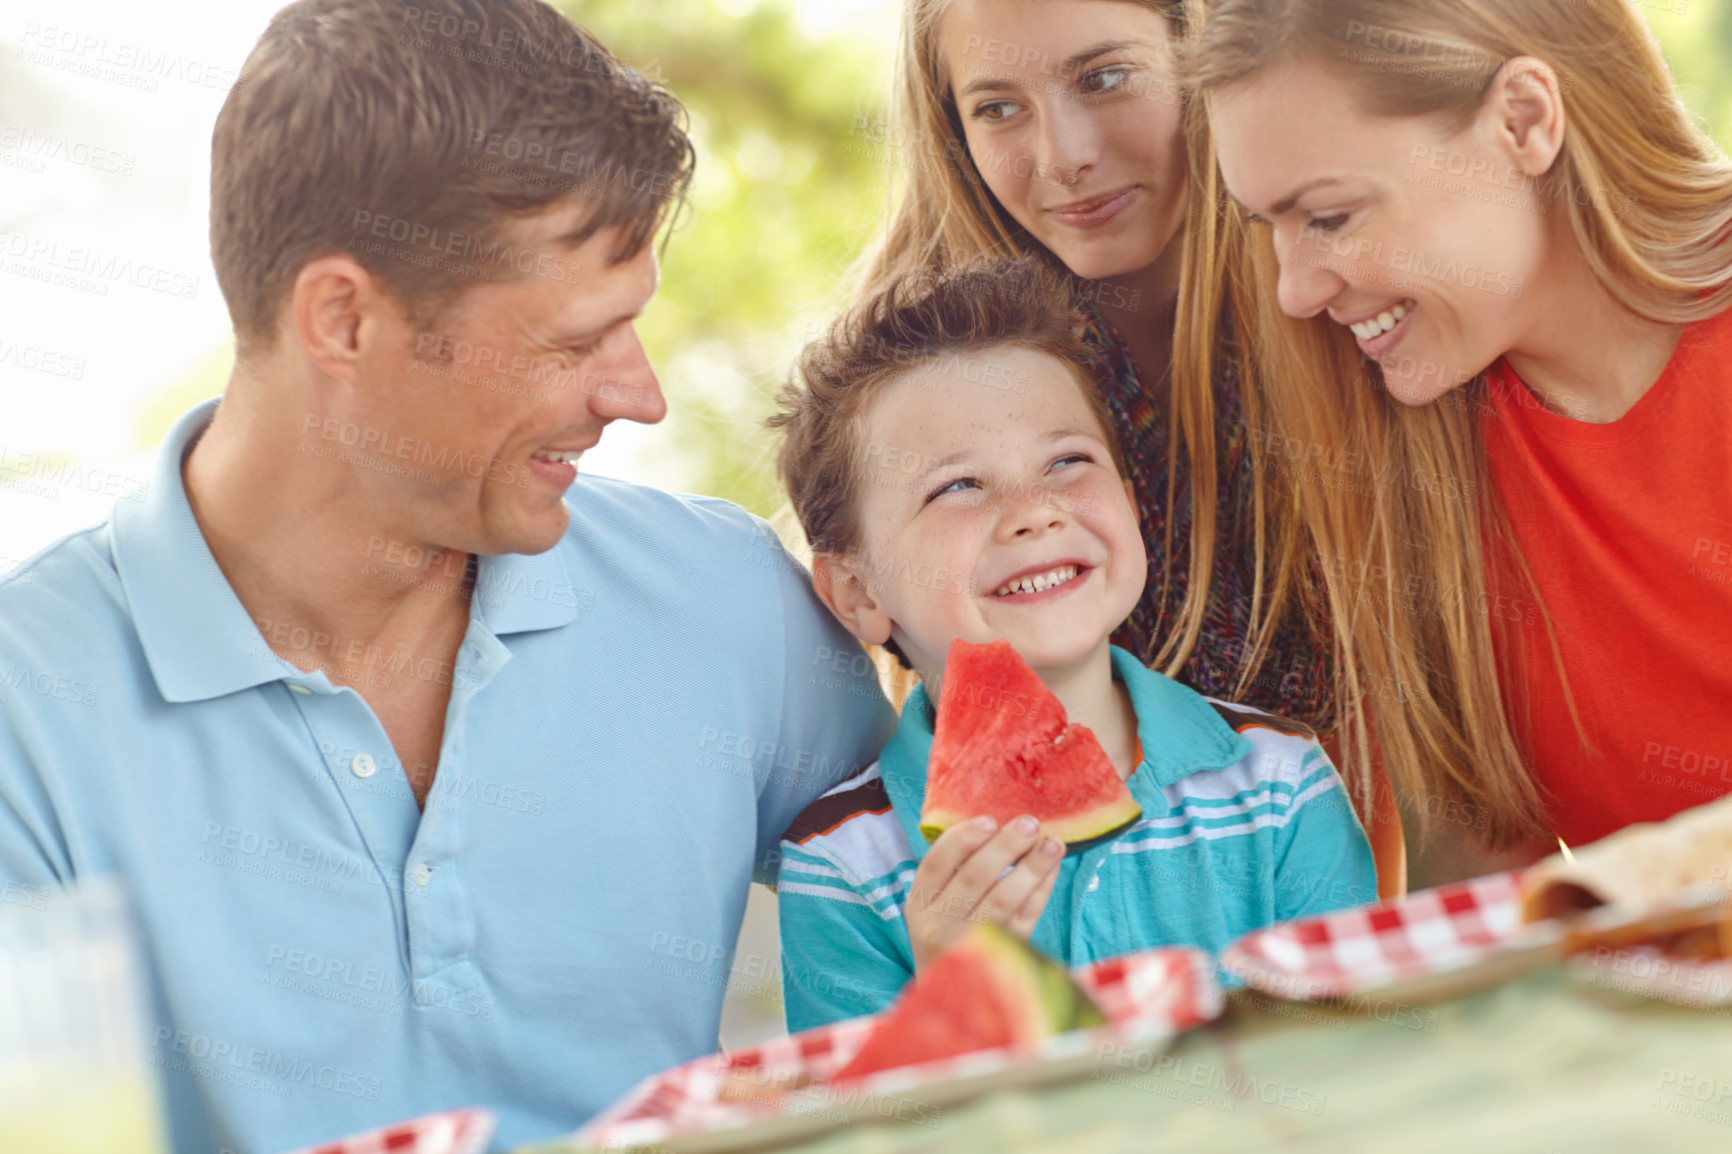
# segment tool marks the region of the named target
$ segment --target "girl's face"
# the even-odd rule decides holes
[[[1119,476],[1101,428],[1072,370],[1051,356],[1025,348],[992,348],[923,366],[886,385],[866,410],[864,425],[866,470],[860,507],[863,549],[852,564],[872,598],[870,640],[880,644],[888,634],[926,677],[940,672],[953,639],[982,643],[1005,638],[1037,672],[1072,671],[1091,658],[1104,659],[1109,636],[1134,609],[1145,585],[1147,561],[1129,483]]]
[[[1223,179],[1230,193],[1271,230],[1280,267],[1279,306],[1293,318],[1311,318],[1321,313],[1353,332],[1361,352],[1379,362],[1391,396],[1409,405],[1424,405],[1471,379],[1520,342],[1535,308],[1531,293],[1550,249],[1547,213],[1563,216],[1563,207],[1540,191],[1546,168],[1524,153],[1519,121],[1524,112],[1491,99],[1466,127],[1452,134],[1429,118],[1368,116],[1354,105],[1349,84],[1315,62],[1291,62],[1213,95],[1210,112]]]
[[[1132,274],[1155,263],[1181,226],[1185,203],[1186,163],[1178,88],[1170,79],[1169,25],[1160,13],[1127,0],[954,0],[942,18],[937,42],[971,156],[990,191],[1007,213],[1079,277],[1095,279]]]

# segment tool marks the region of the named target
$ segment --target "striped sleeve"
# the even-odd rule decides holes
[[[798,816],[783,838],[777,886],[785,1015],[791,1033],[886,1008],[895,999],[914,970],[902,909],[916,864],[874,764],[820,797]]]
[[[1237,732],[1252,742],[1255,774],[1259,781],[1258,805],[1246,811],[1246,819],[1275,829],[1276,920],[1288,920],[1377,901],[1376,871],[1369,843],[1337,771],[1308,726],[1242,705],[1209,702]]]

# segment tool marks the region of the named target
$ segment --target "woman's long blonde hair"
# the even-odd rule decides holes
[[[1505,513],[1490,487],[1475,412],[1487,404],[1484,375],[1425,408],[1408,408],[1387,395],[1377,366],[1361,356],[1347,331],[1322,317],[1299,322],[1280,313],[1273,245],[1261,236],[1254,241],[1260,382],[1280,382],[1265,398],[1266,413],[1283,436],[1330,451],[1363,450],[1365,465],[1350,485],[1324,471],[1296,478],[1301,516],[1323,565],[1324,594],[1337,639],[1337,676],[1349,765],[1362,795],[1369,789],[1369,739],[1372,732],[1404,809],[1426,833],[1449,803],[1468,805],[1491,848],[1550,836],[1544,804],[1515,733],[1523,720],[1519,695],[1507,702],[1502,689],[1526,676],[1511,658],[1500,667],[1483,598],[1494,557],[1511,557],[1515,568],[1492,575],[1533,583],[1514,548]],[[1732,252],[1719,245],[1732,225],[1732,166],[1686,114],[1655,39],[1628,0],[1185,0],[1190,28],[1182,74],[1201,99],[1296,57],[1319,62],[1349,80],[1360,108],[1377,116],[1435,116],[1454,128],[1469,123],[1502,64],[1518,55],[1539,58],[1556,71],[1567,115],[1563,150],[1541,184],[1544,211],[1562,211],[1600,282],[1626,308],[1657,323],[1682,324],[1712,316],[1732,303]],[[1230,228],[1245,228],[1242,213],[1229,203]],[[1426,605],[1406,605],[1416,584]]]
[[[1259,391],[1250,386],[1254,369],[1243,341],[1223,349],[1223,334],[1243,331],[1254,314],[1247,292],[1250,257],[1241,231],[1222,227],[1224,193],[1215,174],[1206,117],[1184,100],[1190,160],[1167,424],[1171,435],[1160,614],[1166,620],[1165,589],[1170,586],[1171,529],[1178,469],[1185,467],[1191,489],[1190,559],[1186,598],[1152,663],[1175,675],[1193,652],[1204,619],[1216,548],[1218,501],[1214,381],[1218,355],[1236,360],[1246,406],[1254,405]],[[877,293],[903,273],[954,268],[987,257],[1035,255],[1049,262],[1057,286],[1082,283],[997,203],[971,157],[938,45],[938,28],[951,0],[905,0],[886,152],[901,186],[883,237],[865,256],[856,283],[856,299]],[[1238,657],[1241,690],[1254,678],[1302,570],[1294,516],[1269,512],[1282,501],[1264,477],[1262,443],[1253,437],[1248,445],[1253,479],[1251,526],[1255,573],[1247,643]],[[1124,0],[1166,17],[1176,46],[1184,36],[1184,14],[1179,0]],[[1163,98],[1184,101],[1178,86],[1166,85]]]

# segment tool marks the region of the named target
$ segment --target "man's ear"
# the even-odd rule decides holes
[[[1476,127],[1490,137],[1498,151],[1508,155],[1511,162],[1529,177],[1540,177],[1550,170],[1561,150],[1565,136],[1566,116],[1558,77],[1550,65],[1534,57],[1518,56],[1502,64],[1484,99]]]
[[[854,559],[837,553],[819,552],[813,557],[813,581],[816,594],[829,611],[851,634],[864,643],[881,646],[890,638],[893,622],[862,576]]]
[[[366,338],[378,338],[380,325],[386,316],[401,312],[372,273],[347,254],[334,254],[311,261],[301,269],[294,282],[290,304],[291,321],[297,341],[309,360],[329,375],[353,382]]]

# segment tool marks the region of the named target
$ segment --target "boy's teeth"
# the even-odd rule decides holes
[[[1373,339],[1392,328],[1416,305],[1411,300],[1402,302],[1370,319],[1350,325],[1350,330],[1359,338],[1368,340]]]
[[[558,452],[548,451],[533,453],[531,458],[560,463],[575,463],[581,458],[583,450]]]
[[[1037,593],[1074,578],[1080,571],[1076,565],[1065,565],[1040,574],[1022,577],[1006,583],[995,592],[994,596],[1007,596],[1020,593]]]

